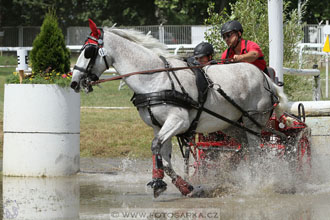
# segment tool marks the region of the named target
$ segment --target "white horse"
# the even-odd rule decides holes
[[[103,31],[99,30],[90,19],[91,36],[86,43],[77,61],[72,78],[71,86],[77,93],[83,88],[90,89],[89,80],[96,80],[110,65],[114,67],[118,74],[122,75],[133,72],[164,68],[164,62],[160,57],[164,57],[171,67],[184,67],[188,64],[166,51],[166,46],[151,36],[132,30],[108,28]],[[256,66],[246,63],[211,65],[204,67],[204,71],[213,83],[213,87],[209,89],[204,107],[205,108],[234,122],[242,119],[244,126],[257,133],[261,133],[261,128],[254,123],[247,117],[242,117],[242,113],[223,97],[216,89],[221,88],[235,103],[248,112],[250,116],[262,126],[266,124],[273,109],[273,98],[277,96],[280,104],[274,110],[279,110],[286,103],[286,98],[282,90],[260,71]],[[180,105],[181,101],[176,104],[163,99],[159,104],[151,103],[139,106],[138,110],[142,120],[154,129],[154,137],[151,147],[153,155],[153,179],[149,184],[154,190],[155,197],[166,189],[166,184],[163,180],[164,172],[172,178],[172,182],[178,187],[182,194],[186,195],[192,191],[193,187],[172,171],[171,158],[172,149],[171,138],[184,133],[188,130],[198,111],[196,109]],[[145,103],[154,95],[158,97],[162,91],[170,91],[174,88],[177,92],[182,93],[182,86],[192,100],[198,101],[198,93],[194,73],[188,68],[174,73],[165,71],[148,74],[140,74],[124,77],[124,81],[137,95],[146,94]],[[200,116],[195,132],[208,133],[221,130],[243,142],[247,141],[249,150],[253,152],[259,145],[260,137],[237,128],[233,129],[232,125],[203,111]]]

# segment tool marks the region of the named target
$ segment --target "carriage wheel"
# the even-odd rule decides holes
[[[310,135],[310,130],[311,129],[307,128],[307,132],[304,132],[300,139],[297,139],[298,143],[297,154],[297,171],[308,176],[311,174],[311,144],[309,139]]]
[[[185,147],[184,158],[184,177],[185,179],[189,178],[189,172],[190,168],[189,170],[190,164],[189,165],[190,151],[190,147],[188,146]]]
[[[310,128],[306,128],[300,132],[295,139],[294,147],[293,149],[295,153],[293,159],[292,157],[294,168],[293,170],[297,172],[297,174],[301,176],[302,177],[306,178],[310,177],[312,164],[311,163],[311,145],[310,138],[311,130]]]
[[[187,180],[193,178],[194,180],[198,180],[206,175],[208,163],[206,161],[202,152],[195,146],[191,148],[190,146],[186,146],[184,152],[184,178]],[[191,156],[193,161],[191,162],[190,160]]]

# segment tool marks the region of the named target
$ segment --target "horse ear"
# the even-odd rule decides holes
[[[96,38],[99,38],[100,36],[100,31],[97,27],[95,23],[90,19],[89,20],[89,26],[92,32],[92,36]]]

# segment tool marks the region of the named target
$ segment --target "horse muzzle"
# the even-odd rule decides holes
[[[72,81],[70,85],[71,88],[77,93],[78,93],[82,90],[81,89],[85,91],[87,93],[92,92],[93,90],[91,83],[91,82],[96,81],[96,78],[91,79],[90,77],[82,77],[79,81],[75,80]],[[99,78],[96,75],[97,79]]]
[[[77,93],[81,92],[80,91],[80,83],[76,81],[72,81],[70,85],[71,88]]]

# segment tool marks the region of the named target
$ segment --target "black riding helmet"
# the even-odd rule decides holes
[[[243,33],[243,28],[241,24],[239,24],[241,23],[235,20],[231,20],[233,21],[229,21],[224,24],[221,28],[221,34],[222,36],[226,33],[233,31],[241,32],[242,35]]]
[[[203,42],[199,44],[194,48],[194,56],[199,58],[200,57],[212,55],[214,54],[214,50],[212,45],[211,44],[206,42]]]

